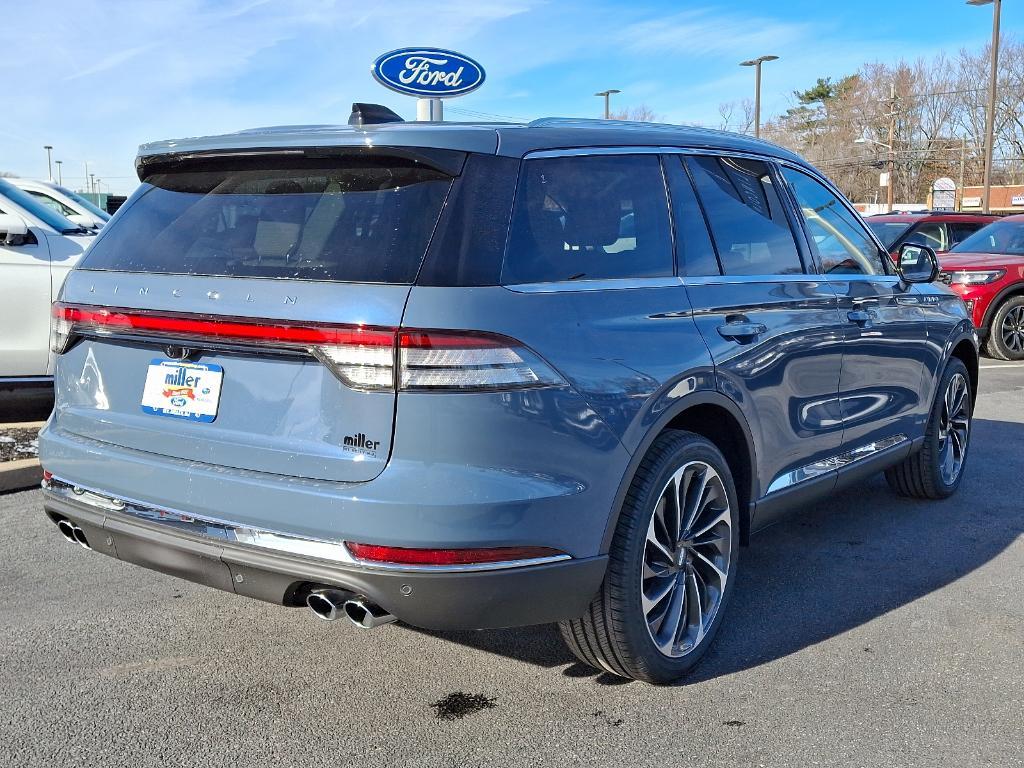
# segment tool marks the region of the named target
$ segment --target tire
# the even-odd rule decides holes
[[[985,345],[985,350],[991,357],[1002,360],[1024,360],[1024,295],[1016,295],[1005,300],[997,309],[992,319]]]
[[[739,510],[732,473],[722,454],[709,440],[689,432],[669,430],[657,438],[638,467],[623,504],[609,552],[609,566],[601,589],[583,617],[558,624],[567,646],[583,663],[614,675],[661,684],[677,681],[700,661],[716,635],[734,585],[739,545]],[[678,495],[681,488],[689,524],[679,525],[669,499]],[[665,543],[675,541],[672,551]]]
[[[913,498],[939,500],[947,498],[956,492],[962,479],[968,456],[973,403],[970,378],[963,361],[951,357],[946,366],[927,422],[925,441],[920,450],[884,473],[891,489],[899,495]],[[950,423],[950,409],[954,417],[952,430]]]

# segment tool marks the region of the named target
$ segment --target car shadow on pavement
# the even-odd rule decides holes
[[[961,488],[952,498],[939,502],[902,499],[891,492],[881,474],[798,511],[792,517],[753,537],[752,547],[741,549],[738,580],[719,635],[700,666],[683,683],[695,683],[767,663],[838,635],[940,589],[994,559],[1024,531],[1020,500],[1024,493],[1024,467],[1007,465],[1005,447],[1024,446],[1024,424],[976,419],[970,457]],[[625,681],[580,665],[560,640],[556,626],[548,625],[515,629],[468,632],[428,632],[424,634],[549,668],[568,665],[563,674],[572,677],[592,676],[603,685]]]

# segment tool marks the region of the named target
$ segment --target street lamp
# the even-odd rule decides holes
[[[53,145],[44,145],[43,149],[45,149],[47,153],[48,171],[48,179],[53,182],[52,163],[51,161]]]
[[[57,181],[58,185],[62,185],[62,170],[61,166],[63,161],[58,159],[54,162],[57,167],[57,174],[58,178]]]
[[[599,92],[598,92],[593,95],[604,98],[604,119],[610,119],[610,95],[621,93],[621,90],[615,89],[611,89]]]
[[[755,138],[760,138],[760,113],[761,91],[761,65],[765,62],[777,60],[780,57],[773,55],[766,55],[754,59],[741,62],[739,66],[751,66],[755,67],[755,106],[754,110],[755,130]]]
[[[983,213],[990,213],[991,180],[993,159],[994,131],[998,68],[999,32],[1002,0],[967,0],[967,4],[975,6],[993,5],[993,29],[991,47],[991,67],[986,122],[984,165]]]

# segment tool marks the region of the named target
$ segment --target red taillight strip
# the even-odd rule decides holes
[[[201,317],[169,312],[158,313],[122,308],[110,308],[69,304],[58,302],[53,305],[53,317],[73,324],[77,330],[92,329],[139,334],[152,333],[198,338],[259,343],[299,345],[354,345],[384,347],[394,347],[396,330],[371,326],[298,323],[266,318],[227,318]]]
[[[430,565],[435,566],[458,565],[476,565],[490,563],[505,563],[567,557],[565,553],[550,548],[533,546],[459,549],[425,549],[396,547],[346,542],[346,546],[355,558],[368,562],[398,565]]]

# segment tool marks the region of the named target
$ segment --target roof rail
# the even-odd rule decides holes
[[[590,118],[546,117],[534,120],[527,124],[527,127],[599,127],[612,128],[673,129],[677,130],[683,128],[689,129],[692,127],[670,124],[622,120]]]

